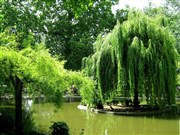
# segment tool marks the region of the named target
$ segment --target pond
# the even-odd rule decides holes
[[[180,133],[180,117],[171,116],[173,117],[168,116],[168,117],[164,114],[159,117],[155,116],[148,117],[142,116],[143,117],[123,116],[117,116],[105,114],[96,114],[92,112],[88,111],[79,110],[77,107],[79,103],[75,102],[77,103],[63,103],[63,105],[60,109],[56,109],[53,105],[49,103],[37,104],[33,104],[31,109],[35,111],[34,115],[33,113],[34,121],[38,127],[40,129],[44,131],[48,131],[50,126],[52,125],[52,121],[65,121],[68,125],[70,129],[70,133],[73,135],[79,135],[81,132],[83,128],[84,130],[84,135],[119,135],[130,134],[137,135],[141,134],[151,135],[155,134],[162,135],[166,134],[171,135],[179,135]]]

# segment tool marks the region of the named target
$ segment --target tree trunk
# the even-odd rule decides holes
[[[137,76],[135,76],[135,82],[134,95],[134,108],[138,108],[139,106],[138,93],[138,85]]]
[[[23,135],[23,131],[21,130],[23,130],[22,123],[22,95],[23,83],[16,75],[15,80],[15,84],[14,82],[15,88],[15,135]]]
[[[135,86],[134,93],[134,107],[137,108],[139,107],[138,94],[137,86],[136,88]]]

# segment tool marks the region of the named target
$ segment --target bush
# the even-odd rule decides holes
[[[52,135],[69,135],[69,128],[66,123],[62,121],[63,122],[54,122],[54,123],[50,128],[52,131]]]

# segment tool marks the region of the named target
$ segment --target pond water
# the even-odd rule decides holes
[[[180,135],[180,117],[168,117],[165,115],[161,115],[161,117],[144,117],[146,116],[141,117],[125,116],[118,116],[103,114],[96,114],[92,112],[88,111],[79,110],[77,107],[79,103],[63,103],[63,106],[59,109],[58,109],[52,105],[54,104],[46,103],[42,103],[44,104],[33,104],[31,109],[35,111],[34,115],[33,113],[34,121],[39,128],[39,129],[44,131],[48,131],[50,126],[52,125],[52,121],[65,121],[68,125],[70,129],[70,133],[73,135],[79,135],[81,132],[83,128],[84,130],[84,135],[122,135],[126,134],[137,135],[143,135],[141,134],[151,135],[155,134],[162,135]]]

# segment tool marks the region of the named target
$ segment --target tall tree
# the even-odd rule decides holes
[[[111,6],[117,1],[96,1],[92,0],[80,1],[78,2],[73,0],[69,1],[53,1],[51,2],[46,0],[40,1],[20,1],[22,0],[14,1],[6,1],[1,5],[2,9],[3,21],[2,20],[1,31],[8,27],[14,32],[18,32],[22,34],[19,36],[19,40],[22,40],[28,36],[29,32],[34,34],[36,41],[46,40],[46,47],[49,48],[52,55],[62,55],[67,61],[65,64],[65,68],[70,69],[77,70],[81,68],[81,62],[82,58],[87,56],[92,53],[92,44],[99,33],[105,33],[110,31],[114,26],[116,21],[111,11]]]
[[[59,62],[56,58],[52,58],[49,52],[44,47],[42,44],[37,45],[34,49],[27,47],[19,51],[18,46],[18,42],[16,42],[16,35],[8,35],[6,31],[6,33],[0,33],[0,85],[6,85],[10,89],[12,93],[15,93],[15,121],[16,135],[24,134],[22,132],[23,125],[22,124],[22,93],[25,87],[30,94],[36,92],[40,94],[44,94],[49,101],[53,102],[57,105],[60,106],[62,102],[62,97],[64,90],[74,84],[80,89],[80,91],[86,87],[92,91],[93,87],[93,83],[90,79],[85,77],[79,73],[74,72],[65,70],[64,67],[63,62]],[[26,42],[26,44],[28,43],[30,42]],[[2,90],[0,93],[2,94]]]
[[[128,14],[128,20],[122,23],[123,24],[118,23],[112,32],[105,36],[100,36],[94,44],[94,54],[85,59],[85,72],[96,79],[98,86],[100,98],[103,100],[105,100],[114,96],[121,94],[125,96],[132,96],[134,100],[134,106],[138,107],[139,103],[138,98],[139,95],[143,95],[146,96],[147,104],[153,105],[158,105],[161,107],[166,105],[170,105],[175,103],[175,95],[176,73],[176,52],[174,47],[175,41],[174,37],[170,33],[167,28],[163,27],[163,19],[155,18],[153,19],[148,17],[142,13],[138,11],[138,12],[133,11]]]
[[[102,1],[97,1],[90,4],[90,5],[85,8],[87,9],[82,11],[80,7],[79,12],[78,18],[72,11],[73,10],[71,6],[56,8],[58,9],[62,9],[63,13],[64,14],[60,16],[54,15],[54,17],[60,18],[53,22],[54,25],[48,25],[49,32],[48,33],[47,45],[50,47],[51,52],[55,53],[56,54],[60,53],[64,56],[67,61],[67,63],[65,63],[65,68],[70,69],[77,70],[81,68],[81,64],[82,58],[87,56],[91,54],[92,52],[92,45],[96,38],[99,33],[106,33],[110,31],[114,26],[116,21],[111,11],[111,7],[113,3],[114,2]],[[53,6],[57,7],[57,4]],[[55,13],[50,13],[53,14]],[[65,22],[67,23],[62,23]]]
[[[0,77],[1,83],[2,85],[6,85],[10,88],[15,91],[15,113],[16,111],[15,121],[16,135],[24,134],[22,132],[22,96],[23,88],[27,88],[31,93],[35,91],[39,93],[43,94],[51,101],[55,103],[59,106],[62,102],[63,97],[62,99],[63,91],[67,88],[71,86],[69,85],[75,84],[78,88],[87,87],[90,89],[93,89],[93,82],[91,82],[87,77],[86,79],[82,76],[72,72],[68,73],[65,69],[64,71],[62,64],[60,63],[56,60],[50,57],[50,54],[43,50],[35,51],[29,48],[25,49],[20,52],[16,52],[12,50],[8,50],[7,48],[2,48],[1,46],[0,61],[1,66],[0,71]]]

